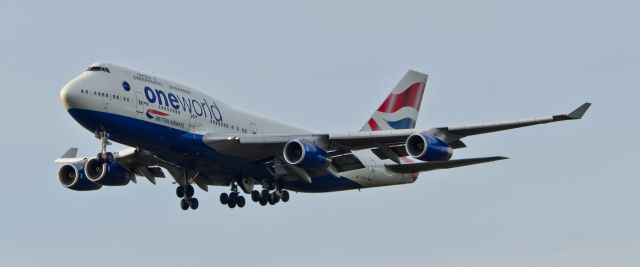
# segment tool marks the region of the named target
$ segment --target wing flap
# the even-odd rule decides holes
[[[412,173],[430,171],[440,169],[446,169],[478,164],[491,162],[500,160],[509,159],[507,157],[497,156],[492,157],[472,158],[465,159],[461,159],[445,161],[435,161],[418,163],[410,164],[405,164],[385,165],[386,168],[392,171],[399,173]]]
[[[332,163],[338,172],[343,172],[358,169],[364,168],[365,167],[362,163],[354,154],[350,153],[346,154],[345,154],[332,157]]]

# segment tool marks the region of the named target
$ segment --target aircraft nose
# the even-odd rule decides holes
[[[63,105],[67,110],[72,108],[77,107],[79,95],[80,95],[80,89],[77,85],[77,81],[76,83],[74,79],[64,86],[60,92],[60,97],[63,104]]]

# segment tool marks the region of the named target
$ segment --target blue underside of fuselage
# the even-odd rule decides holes
[[[108,133],[111,140],[130,146],[144,149],[161,155],[168,159],[184,160],[190,157],[202,160],[255,177],[264,177],[271,174],[263,166],[249,161],[224,155],[207,146],[203,141],[203,136],[161,125],[140,119],[104,112],[81,109],[69,109],[68,111],[73,118],[84,127],[92,132],[104,129]],[[362,187],[353,181],[344,177],[338,178],[328,175],[312,177],[312,184],[302,181],[288,182],[284,186],[291,190],[303,192],[324,192],[356,189]],[[184,166],[196,166],[187,162],[179,162]],[[189,160],[194,162],[196,159]]]

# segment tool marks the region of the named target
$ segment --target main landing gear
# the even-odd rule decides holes
[[[194,197],[193,198],[194,192],[194,188],[192,185],[188,185],[182,186],[178,186],[176,190],[176,194],[178,198],[182,198],[180,202],[180,205],[183,210],[187,210],[190,208],[194,210],[198,208],[199,204],[198,199]]]
[[[251,193],[251,197],[253,202],[258,202],[262,206],[266,206],[267,204],[274,205],[280,201],[285,202],[289,202],[289,192],[286,190],[275,190],[270,192],[266,189],[261,190],[263,191],[253,190]]]
[[[222,203],[222,205],[226,205],[230,208],[232,209],[236,207],[240,208],[244,208],[244,205],[247,203],[243,195],[242,197],[238,191],[238,184],[234,182],[231,185],[231,193],[224,193],[220,194],[220,203]]]
[[[262,206],[266,206],[267,204],[274,205],[281,201],[284,202],[288,202],[290,197],[288,191],[282,189],[281,183],[274,187],[264,186],[263,184],[264,189],[262,191],[254,190],[251,193],[251,199],[253,202],[257,202]],[[236,182],[233,182],[231,186],[231,193],[220,193],[220,204],[226,205],[230,208],[234,208],[237,207],[241,208],[245,206],[246,202],[245,197],[241,195]],[[273,191],[269,190],[270,187]]]
[[[253,202],[257,202],[262,206],[266,206],[267,204],[274,205],[280,201],[285,202],[289,202],[289,192],[283,189],[283,184],[282,180],[279,180],[274,183],[267,184],[263,184],[263,190],[259,191],[255,190],[251,192],[251,197]],[[271,188],[273,191],[269,192]]]

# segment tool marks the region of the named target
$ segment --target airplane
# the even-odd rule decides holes
[[[194,185],[207,192],[210,186],[229,186],[229,192],[220,193],[220,203],[231,208],[246,206],[245,193],[252,201],[264,206],[290,201],[290,192],[320,193],[414,183],[421,172],[453,168],[508,159],[501,156],[457,159],[452,159],[453,150],[467,147],[461,139],[470,136],[553,122],[581,119],[592,104],[585,103],[568,114],[483,124],[423,129],[414,129],[429,76],[410,69],[358,132],[331,133],[314,131],[238,109],[186,85],[150,74],[109,63],[95,63],[65,85],[60,93],[63,106],[75,121],[92,133],[100,140],[101,151],[92,157],[77,157],[78,148],[71,148],[54,162],[59,165],[58,178],[63,187],[78,191],[94,191],[106,186],[123,186],[132,182],[137,183],[137,177],[144,177],[154,184],[168,172],[177,185],[176,192],[182,210],[197,209],[200,203],[194,196]],[[111,152],[106,149],[113,141],[128,147],[118,152]]]

